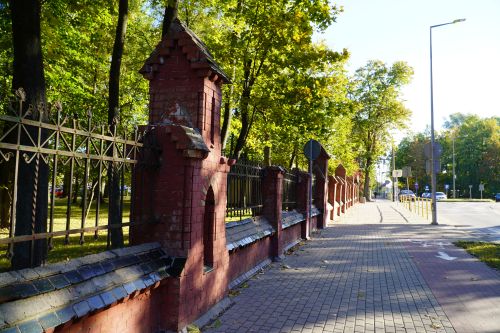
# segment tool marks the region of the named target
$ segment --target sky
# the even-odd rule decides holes
[[[397,61],[405,61],[415,70],[412,82],[404,88],[402,97],[406,106],[413,112],[409,130],[415,132],[420,132],[430,125],[430,79],[429,26],[448,22],[465,17],[465,22],[453,24],[432,29],[434,100],[434,113],[435,129],[439,130],[448,116],[456,112],[477,114],[482,117],[500,116],[500,0],[339,0],[333,2],[344,7],[344,12],[339,15],[336,22],[320,37],[334,50],[348,49],[351,55],[348,66],[351,73],[366,64],[368,60],[380,60],[389,65]]]

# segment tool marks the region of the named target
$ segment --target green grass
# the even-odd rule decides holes
[[[69,238],[69,245],[64,244],[65,237],[63,236],[53,238],[53,248],[48,254],[47,263],[55,263],[101,252],[107,250],[107,230],[100,230],[98,239],[94,241],[94,232],[84,234],[84,244],[80,246],[80,234],[71,234]],[[67,198],[55,199],[54,216],[54,231],[62,231],[66,229],[66,208]],[[72,204],[71,209],[70,229],[77,229],[81,228],[81,222],[82,210],[79,205],[80,199],[77,204]],[[7,245],[0,245],[0,271],[6,271],[10,266],[10,262],[6,255],[8,249]],[[99,211],[99,226],[106,225],[108,217],[108,203],[101,203]],[[85,227],[91,227],[95,226],[96,216],[96,204],[94,200],[91,206],[89,214],[86,220]],[[130,198],[124,198],[124,204],[123,221],[128,223],[130,215]],[[0,230],[0,238],[8,238],[8,229],[4,228]],[[125,244],[128,244],[128,227],[123,228]]]
[[[491,267],[498,269],[500,269],[500,244],[489,243],[485,242],[459,241],[453,243],[459,247],[464,248],[467,252],[476,257],[481,261],[484,262]]]
[[[494,200],[488,199],[469,199],[465,198],[461,199],[460,198],[456,199],[451,199],[441,200],[437,202],[494,202]]]
[[[246,210],[241,211],[241,216],[228,217],[228,216],[225,217],[225,221],[226,223],[238,221],[253,217],[251,209],[244,209]]]

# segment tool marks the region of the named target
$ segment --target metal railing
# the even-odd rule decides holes
[[[283,179],[283,185],[282,208],[283,211],[290,211],[297,208],[297,188],[298,178],[297,173],[285,172]]]
[[[263,168],[257,164],[247,161],[239,160],[235,165],[231,167],[231,171],[228,173],[227,184],[227,199],[226,216],[228,220],[243,219],[247,217],[256,216],[260,215],[263,207],[262,198],[262,180]]]
[[[85,120],[72,119],[63,116],[61,104],[57,104],[50,110],[48,119],[42,119],[42,113],[31,106],[27,108],[21,95],[17,102],[8,106],[6,114],[0,115],[0,165],[3,171],[0,186],[4,199],[1,204],[10,208],[3,211],[0,232],[0,247],[7,247],[7,257],[13,258],[15,243],[30,242],[32,251],[36,240],[47,240],[48,250],[52,249],[54,237],[64,237],[64,244],[70,244],[70,234],[80,234],[79,243],[83,244],[85,240],[84,235],[90,233],[97,239],[100,231],[112,229],[121,229],[132,223],[109,224],[102,221],[103,207],[106,203],[103,194],[109,168],[114,170],[115,184],[119,185],[119,221],[121,221],[126,207],[125,197],[131,193],[133,187],[131,174],[133,167],[137,162],[137,154],[142,145],[140,135],[136,129],[128,140],[126,131],[118,132],[115,125],[111,128],[92,121],[91,113]],[[19,212],[19,208],[26,209],[26,200],[30,200],[31,212]],[[21,177],[24,174],[32,175],[31,184]],[[75,208],[81,212],[75,218]],[[47,225],[40,226],[40,221],[46,221]],[[107,242],[109,248],[110,236],[108,231]],[[79,199],[81,204],[75,204]],[[23,205],[18,204],[21,199]]]
[[[423,218],[429,219],[429,213],[432,209],[431,201],[433,200],[430,198],[425,198],[417,197],[410,195],[400,195],[399,200],[404,207],[420,216],[425,217]]]

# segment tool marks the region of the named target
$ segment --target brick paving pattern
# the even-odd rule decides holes
[[[214,324],[203,332],[456,332],[440,306],[399,238],[394,238],[391,227],[373,225],[341,225],[323,230],[321,234],[288,256],[283,263],[273,263],[269,269],[248,282],[248,288],[239,288],[240,294],[232,298],[234,305],[219,318],[219,323]],[[402,216],[395,211],[396,216]]]
[[[383,200],[372,203],[356,205],[343,216],[286,257],[284,262],[273,264],[236,291],[237,295],[231,298],[233,305],[215,322],[204,328],[202,332],[369,332],[445,332],[468,333],[500,333],[500,273],[488,267],[452,244],[454,240],[485,240],[484,235],[447,226],[430,226],[429,221],[410,212],[400,205]],[[444,254],[457,259],[447,260],[438,257]]]

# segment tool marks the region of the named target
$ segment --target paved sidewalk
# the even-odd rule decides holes
[[[452,245],[451,240],[474,238],[460,230],[431,226],[424,220],[387,201],[356,205],[336,224],[324,230],[287,257],[283,263],[275,263],[247,283],[232,300],[234,304],[210,328],[205,328],[203,332],[472,332],[492,333],[500,331],[500,275]],[[448,260],[436,257],[440,252],[458,259]]]

